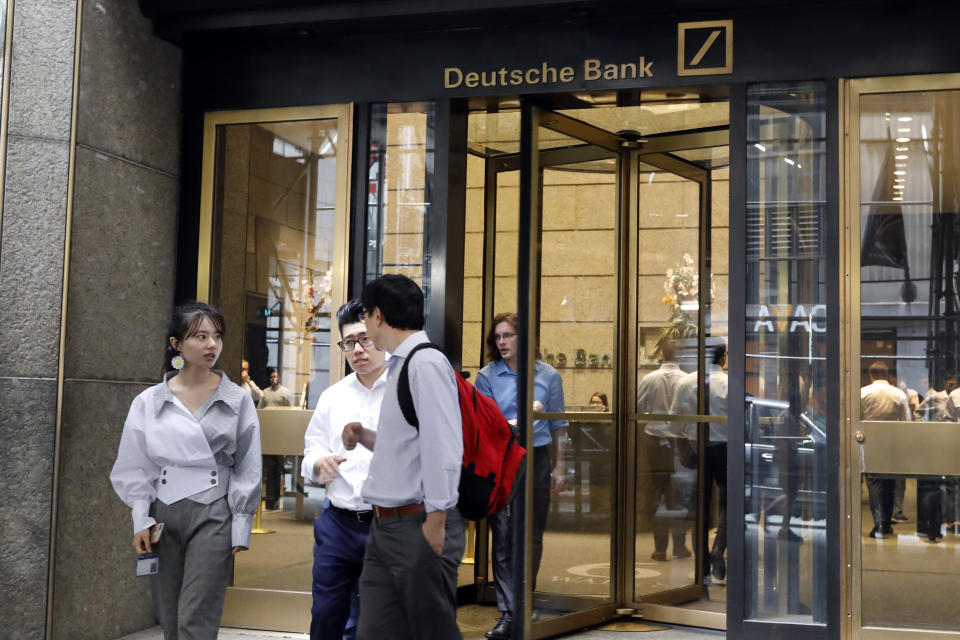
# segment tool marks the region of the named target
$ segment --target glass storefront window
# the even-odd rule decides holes
[[[250,377],[262,390],[270,386],[268,369],[278,373],[282,386],[289,391],[290,406],[312,409],[330,379],[331,314],[333,293],[334,237],[338,133],[336,117],[322,120],[228,125],[220,130],[223,143],[215,242],[211,297],[228,319],[242,319],[242,330],[228,336],[221,359],[233,366],[248,360]]]
[[[429,313],[430,280],[429,219],[434,170],[434,145],[435,107],[433,103],[418,102],[414,103],[380,103],[371,106],[368,172],[366,265],[365,282],[384,274],[400,274],[408,276],[420,285],[425,295],[425,312]]]
[[[865,626],[954,631],[960,628],[960,613],[949,593],[956,581],[957,535],[960,530],[960,489],[956,422],[960,416],[960,392],[956,391],[960,349],[960,301],[958,297],[960,178],[960,91],[953,85],[930,79],[931,90],[873,93],[860,96],[858,128],[859,197],[854,200],[859,227],[859,306],[859,370],[851,366],[859,400],[858,447],[861,463],[859,500],[853,504],[860,512],[861,623]],[[903,599],[903,606],[889,607],[893,599]]]
[[[747,97],[746,326],[745,523],[745,598],[747,619],[784,620],[822,624],[826,622],[826,467],[826,272],[824,227],[826,204],[826,91],[823,82],[803,83],[749,86]]]

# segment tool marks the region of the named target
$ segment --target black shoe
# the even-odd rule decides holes
[[[509,640],[512,629],[512,615],[509,613],[503,613],[501,617],[493,628],[489,631],[485,633],[485,637],[492,640]]]
[[[893,534],[892,527],[883,526],[879,530],[876,526],[871,529],[867,537],[878,539],[883,539],[887,535]]]
[[[891,520],[895,523],[902,523],[909,522],[909,518],[901,512],[892,516]]]

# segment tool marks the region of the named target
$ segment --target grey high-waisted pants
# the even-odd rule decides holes
[[[227,583],[232,561],[231,525],[233,519],[225,496],[208,505],[184,499],[170,505],[155,500],[152,510],[154,518],[166,524],[161,540],[152,548],[159,557],[159,572],[150,578],[152,598],[156,615],[163,629],[165,640],[216,640],[222,612]]]

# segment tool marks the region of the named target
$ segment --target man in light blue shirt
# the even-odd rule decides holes
[[[543,539],[551,496],[562,488],[565,445],[568,425],[567,420],[534,420],[533,449],[534,457],[533,556],[533,590],[543,552]],[[488,365],[477,374],[476,389],[494,400],[507,420],[515,425],[518,416],[517,397],[518,338],[517,333],[518,319],[515,313],[502,313],[494,317],[491,329],[486,338]],[[512,506],[488,518],[493,537],[493,570],[498,606],[501,617],[493,628],[484,635],[491,640],[503,640],[511,637],[513,623],[514,601],[510,556],[511,550]],[[534,410],[549,413],[561,413],[565,410],[561,375],[552,367],[537,359],[534,366]],[[556,442],[556,461],[551,463],[549,448],[552,442]]]
[[[377,349],[391,353],[377,431],[364,428],[358,421],[345,425],[342,437],[348,451],[360,444],[374,452],[361,493],[363,500],[373,506],[375,516],[366,547],[360,583],[361,609],[357,640],[405,639],[416,640],[456,640],[462,638],[456,620],[456,597],[458,570],[465,546],[464,526],[456,508],[463,453],[462,428],[456,374],[441,350],[429,349],[418,350],[407,366],[408,380],[419,429],[405,420],[398,400],[398,377],[403,365],[414,346],[429,341],[423,329],[423,293],[411,279],[398,275],[385,275],[365,285],[361,297],[367,334]]]

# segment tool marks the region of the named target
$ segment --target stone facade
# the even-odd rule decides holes
[[[0,592],[18,595],[0,602],[4,638],[73,638],[112,639],[154,624],[145,582],[133,578],[130,513],[114,495],[108,479],[130,399],[160,377],[163,332],[173,304],[179,173],[181,55],[177,47],[157,39],[133,0],[101,0],[83,3],[52,0],[19,0],[12,11],[10,94],[0,250],[0,433],[6,449],[0,465]],[[56,539],[51,551],[51,523],[56,521]]]

